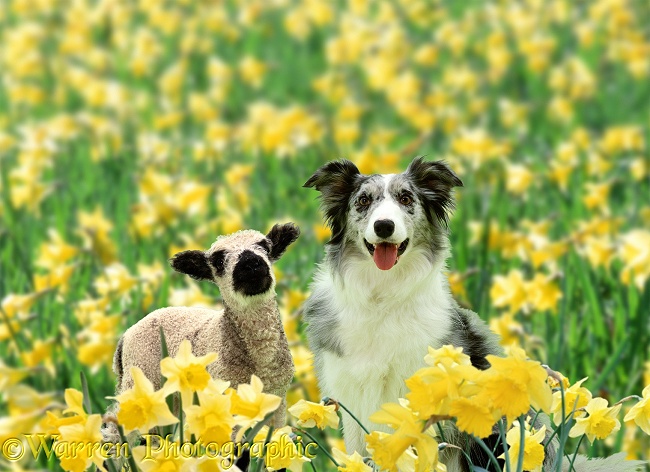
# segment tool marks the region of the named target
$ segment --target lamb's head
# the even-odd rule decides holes
[[[270,266],[280,258],[288,246],[296,240],[300,233],[299,229],[293,222],[284,224],[276,224],[266,235],[254,230],[245,230],[219,237],[207,251],[195,250],[183,251],[173,256],[170,260],[171,268],[198,280],[208,280],[218,285],[225,302],[236,302],[240,304],[247,304],[268,299],[275,296],[275,278]]]

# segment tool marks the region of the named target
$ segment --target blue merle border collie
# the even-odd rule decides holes
[[[315,365],[322,393],[342,402],[366,425],[376,430],[390,431],[384,426],[370,423],[369,418],[384,403],[393,402],[407,393],[404,381],[422,366],[428,345],[436,348],[446,344],[461,346],[477,368],[489,368],[485,355],[502,353],[497,338],[476,314],[459,306],[452,297],[444,270],[450,253],[447,222],[454,205],[452,188],[462,186],[461,180],[443,161],[429,162],[417,157],[403,174],[363,175],[352,162],[345,160],[333,161],[318,169],[304,185],[321,192],[322,209],[333,236],[326,246],[325,259],[315,274],[311,295],[304,308],[308,340],[315,356]],[[344,438],[348,451],[365,452],[364,432],[347,414],[343,418]]]
[[[390,431],[386,426],[371,423],[368,418],[384,404],[404,397],[407,392],[405,380],[421,367],[428,345],[437,348],[448,343],[462,348],[476,368],[486,369],[490,366],[485,357],[490,354],[503,355],[497,337],[477,314],[458,305],[451,294],[445,270],[450,251],[447,222],[454,207],[453,189],[463,185],[458,176],[442,161],[430,162],[417,157],[402,174],[364,175],[348,160],[333,161],[319,168],[303,186],[320,191],[321,205],[332,236],[326,246],[325,259],[315,272],[311,295],[303,307],[308,340],[315,357],[315,367],[322,394],[340,401],[348,407],[362,423],[373,430]],[[366,454],[364,432],[349,415],[343,414],[343,433],[347,451]],[[448,448],[441,457],[450,471],[469,471],[469,464],[460,453]],[[475,443],[469,451],[473,464],[490,469],[488,457]],[[606,461],[598,461],[600,467],[606,462],[608,471],[636,469],[629,461],[627,467]],[[502,453],[497,435],[492,435],[485,443],[495,447],[496,457]],[[553,464],[556,456],[553,445],[547,448],[546,466]],[[602,470],[590,460],[587,466],[575,470]],[[460,445],[464,447],[466,438],[456,435]]]

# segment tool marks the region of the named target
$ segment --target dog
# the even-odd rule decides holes
[[[489,368],[485,355],[502,353],[497,337],[476,314],[459,306],[452,296],[445,273],[446,261],[450,255],[448,220],[454,206],[453,189],[463,185],[459,177],[442,161],[430,162],[417,157],[402,174],[364,175],[348,160],[333,161],[319,168],[303,185],[321,192],[321,205],[331,233],[323,263],[318,266],[303,313],[309,345],[314,353],[314,364],[322,393],[343,403],[361,422],[372,430],[389,431],[384,425],[372,424],[368,419],[383,403],[394,402],[408,392],[404,381],[422,366],[428,345],[437,348],[448,343],[462,348],[477,369]],[[349,415],[343,415],[343,427],[346,450],[366,454],[364,431]]]
[[[333,161],[319,168],[303,185],[321,192],[321,205],[332,236],[327,244],[324,261],[318,267],[303,311],[308,342],[314,354],[314,364],[322,393],[342,403],[367,427],[373,430],[391,432],[386,426],[371,423],[368,418],[385,403],[396,401],[407,393],[405,380],[421,367],[428,346],[438,348],[446,344],[462,347],[475,367],[482,370],[490,368],[486,355],[503,355],[498,338],[474,312],[460,307],[452,296],[444,270],[450,251],[448,220],[454,207],[453,189],[463,185],[459,177],[442,161],[429,162],[420,157],[413,160],[402,174],[364,175],[348,160]],[[624,452],[608,458],[591,460],[579,455],[574,465],[575,472],[592,471],[622,472],[637,470],[646,461],[626,461]],[[367,455],[364,430],[348,415],[343,414],[343,432],[347,451]],[[462,455],[452,448],[445,448],[440,457],[450,472],[469,471],[469,465]],[[545,470],[555,470],[557,436],[551,442],[548,418],[539,414],[535,427],[547,424]],[[488,455],[471,440],[469,454],[474,464],[488,464]],[[498,432],[483,440],[496,456],[502,453]],[[455,430],[450,433],[464,447],[466,439]],[[564,460],[562,470],[568,470],[568,462]]]

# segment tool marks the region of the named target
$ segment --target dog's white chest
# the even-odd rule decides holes
[[[449,334],[450,320],[445,304],[430,300],[426,304],[421,300],[412,300],[399,303],[361,304],[347,303],[339,305],[337,330],[332,334],[338,339],[342,356],[331,352],[323,352],[321,379],[323,393],[344,403],[368,427],[380,430],[386,428],[369,422],[369,418],[383,403],[395,402],[407,392],[404,381],[423,365],[428,346],[438,347],[445,336]]]

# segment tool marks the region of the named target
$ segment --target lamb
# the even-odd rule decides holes
[[[156,310],[128,329],[120,339],[114,357],[113,369],[117,377],[116,395],[134,386],[129,371],[130,367],[138,366],[157,389],[161,387],[160,361],[161,357],[160,326],[162,327],[170,356],[175,356],[182,340],[191,340],[193,355],[202,356],[209,352],[218,352],[219,358],[207,368],[212,377],[231,382],[231,387],[235,388],[241,383],[250,382],[252,373],[262,380],[265,392],[280,396],[283,400],[272,421],[275,427],[284,426],[286,417],[286,393],[294,374],[294,365],[280,318],[275,295],[275,279],[271,266],[300,235],[299,228],[291,222],[283,225],[276,224],[266,236],[256,230],[245,230],[226,236],[220,236],[207,251],[193,250],[180,252],[170,259],[171,268],[195,279],[211,281],[219,287],[223,300],[223,311],[192,307],[169,307]],[[104,433],[104,441],[119,442],[116,429],[110,422]]]

